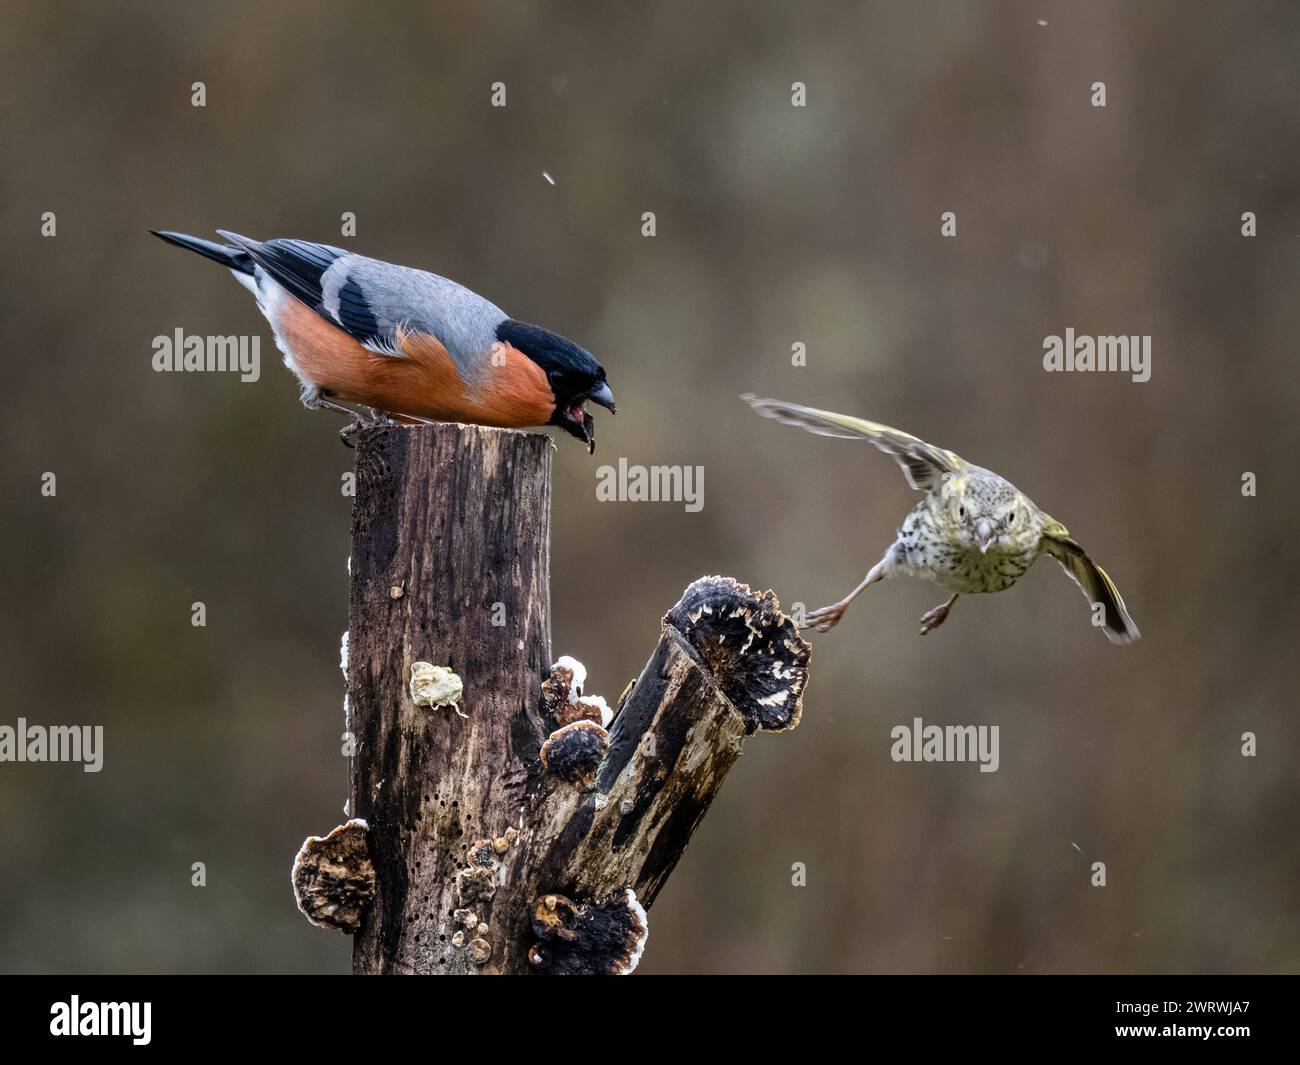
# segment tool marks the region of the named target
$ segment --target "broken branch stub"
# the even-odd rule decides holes
[[[745,737],[758,730],[781,731],[798,725],[810,651],[770,591],[760,595],[728,578],[710,577],[695,581],[664,619],[660,641],[640,676],[626,692],[609,731],[609,746],[592,785],[549,772],[525,813],[521,845],[505,862],[506,878],[494,908],[510,927],[523,927],[530,935],[507,944],[507,959],[516,970],[518,953],[526,944],[532,969],[545,972],[620,971],[604,952],[586,957],[571,943],[557,944],[538,932],[538,906],[551,897],[584,913],[607,912],[625,897],[641,912],[652,904],[738,756]],[[560,727],[546,742],[553,743],[575,726]],[[551,700],[552,727],[561,719]]]
[[[696,580],[664,618],[664,625],[676,628],[704,662],[725,696],[745,719],[748,731],[782,731],[796,727],[800,719],[810,646],[800,638],[793,623],[782,614],[776,596],[770,591],[759,596],[730,578],[708,577]]]
[[[355,932],[360,926],[362,915],[375,894],[376,872],[367,847],[367,825],[363,820],[353,819],[334,829],[324,837],[310,836],[304,842],[294,862],[291,876],[295,897],[300,910],[313,924],[350,933]]]

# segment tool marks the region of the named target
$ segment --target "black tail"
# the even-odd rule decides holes
[[[251,275],[254,273],[254,264],[250,255],[242,249],[234,246],[220,244],[195,237],[170,231],[151,231],[154,235],[169,243],[195,252],[236,271]]]

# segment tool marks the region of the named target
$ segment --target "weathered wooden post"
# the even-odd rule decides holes
[[[367,427],[358,435],[347,674],[349,729],[355,738],[348,825],[305,843],[293,870],[298,905],[317,923],[355,933],[355,973],[627,972],[634,968],[647,934],[646,914],[751,732],[793,728],[799,721],[810,650],[774,598],[721,577],[696,580],[664,619],[661,637],[639,678],[625,690],[612,720],[602,701],[582,693],[585,671],[570,658],[551,665],[549,599],[549,520],[553,447],[546,436],[471,426]]]

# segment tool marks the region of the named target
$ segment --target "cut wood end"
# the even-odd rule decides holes
[[[353,819],[332,830],[326,837],[310,836],[305,840],[293,864],[291,878],[296,901],[301,912],[315,925],[353,933],[359,929],[363,913],[375,894],[376,877],[367,842],[368,824],[362,819]]]
[[[595,901],[573,901],[557,892],[538,897],[533,910],[533,930],[539,941],[529,951],[529,960],[535,971],[558,975],[629,975],[638,965],[648,938],[648,919],[633,890],[629,888]]]
[[[785,731],[799,724],[812,646],[801,638],[793,621],[781,611],[779,601],[772,591],[757,593],[731,578],[710,575],[694,581],[662,621],[681,633],[713,676],[720,689],[744,719],[748,731]]]
[[[354,436],[357,460],[357,476],[359,484],[386,481],[402,468],[410,456],[428,453],[435,449],[460,452],[468,449],[516,460],[531,456],[540,461],[548,470],[553,460],[555,438],[540,429],[517,429],[448,422],[414,425],[372,423],[361,427]]]

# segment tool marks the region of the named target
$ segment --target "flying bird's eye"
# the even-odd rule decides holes
[[[1015,519],[1015,513],[1017,513],[1013,510],[1008,513],[1007,519],[1007,524],[1009,525],[1013,523]]]
[[[959,517],[964,518],[966,514],[965,510],[964,505],[959,506]]]

